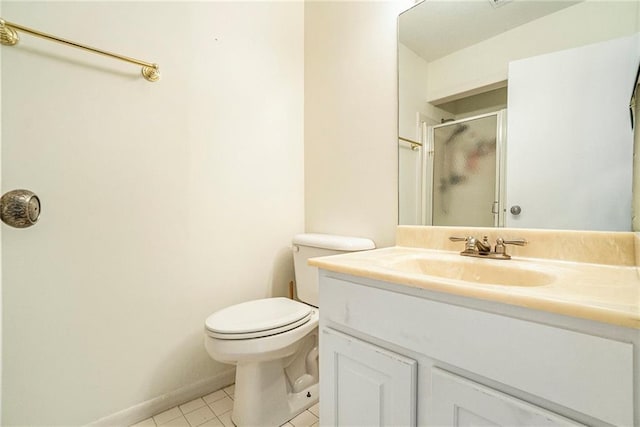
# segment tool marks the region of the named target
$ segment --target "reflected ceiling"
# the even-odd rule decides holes
[[[411,9],[411,13],[400,14],[399,38],[401,42],[428,62],[446,55],[449,53],[477,43],[536,19],[573,5],[580,1],[551,2],[536,0],[513,0],[496,7],[491,0],[458,1],[454,0],[425,0],[429,5]]]

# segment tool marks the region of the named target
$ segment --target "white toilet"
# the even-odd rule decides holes
[[[279,426],[311,406],[318,401],[318,268],[307,266],[308,258],[364,250],[375,249],[375,244],[370,239],[319,234],[300,234],[293,238],[293,252],[297,295],[304,303],[285,298],[272,298],[249,301],[223,309],[209,316],[205,323],[205,347],[209,355],[215,360],[236,365],[235,393],[232,419],[237,426]]]

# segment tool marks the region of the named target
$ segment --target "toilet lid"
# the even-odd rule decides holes
[[[245,339],[271,335],[293,329],[309,321],[311,315],[312,307],[302,303],[286,298],[270,298],[250,301],[225,308],[209,316],[204,323],[210,336],[226,339]]]

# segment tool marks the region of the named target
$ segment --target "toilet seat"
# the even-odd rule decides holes
[[[265,337],[289,331],[309,322],[312,312],[312,307],[302,303],[286,298],[269,298],[265,299],[254,300],[228,307],[209,316],[205,322],[207,334],[211,337],[221,339],[235,340]]]

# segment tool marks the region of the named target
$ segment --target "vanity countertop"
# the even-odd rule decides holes
[[[574,250],[563,256],[552,243],[549,252],[554,254],[553,260],[539,257],[535,245],[532,251],[537,257],[525,257],[527,247],[511,249],[512,260],[497,260],[461,257],[448,241],[440,246],[423,243],[430,238],[422,238],[423,244],[417,245],[415,232],[428,234],[438,242],[444,241],[438,235],[453,235],[448,227],[411,227],[401,226],[398,231],[397,242],[398,246],[386,248],[311,259],[309,264],[326,270],[440,292],[492,301],[628,327],[640,329],[640,276],[635,261],[634,247],[638,238],[634,233],[607,233],[589,232],[588,244],[600,249],[591,251]],[[476,283],[444,277],[437,277],[414,270],[395,268],[398,260],[425,258],[453,259],[457,256],[469,269],[492,267],[514,269],[527,269],[547,274],[552,278],[541,286],[522,286]],[[532,242],[544,240],[547,234],[557,241],[565,243],[574,239],[585,239],[584,233],[572,232],[558,238],[556,232],[535,230],[530,233],[520,230],[466,229],[462,232],[475,231],[475,235],[481,235],[483,231],[493,234],[499,233],[508,239],[522,237]],[[459,243],[453,246],[461,249]]]

